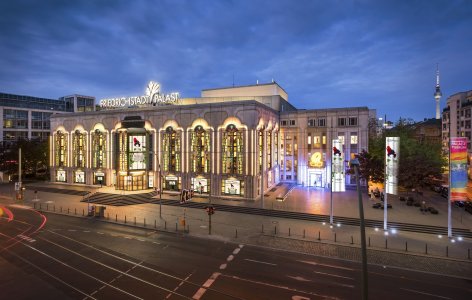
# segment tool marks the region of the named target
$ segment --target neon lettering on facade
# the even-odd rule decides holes
[[[114,108],[118,107],[141,106],[159,104],[174,104],[180,99],[180,95],[176,92],[168,94],[160,94],[160,84],[154,81],[150,81],[146,89],[146,95],[140,96],[126,97],[116,98],[100,99],[100,106],[103,108]]]

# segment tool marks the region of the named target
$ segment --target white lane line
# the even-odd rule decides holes
[[[311,295],[325,299],[340,299],[335,297],[327,295],[323,295],[308,291],[305,291],[292,288],[286,286],[282,286],[264,282],[252,280],[247,279],[231,275],[227,275],[221,274],[222,277],[225,277],[241,281],[249,282],[255,284],[266,286],[274,288],[277,288],[297,293],[308,294],[306,295]]]
[[[234,258],[234,256],[233,255],[229,255],[227,259],[228,262],[232,261]]]
[[[130,239],[132,238],[128,236],[124,236],[124,238],[129,239]]]
[[[240,248],[236,248],[233,252],[234,256],[235,255],[239,253],[241,249]]]
[[[160,245],[160,243],[158,242],[153,242],[151,243]]]
[[[192,276],[195,271],[194,271],[190,273],[186,278],[181,281],[179,285],[175,287],[173,291],[175,292],[176,290],[186,282],[187,282],[188,279]],[[170,298],[171,297],[173,293],[169,293],[166,297],[166,299]]]
[[[137,239],[138,241],[145,242],[145,240],[141,239]]]
[[[78,230],[72,229],[68,229],[69,232],[76,232]]]
[[[353,268],[349,268],[340,266],[325,264],[309,261],[298,261],[300,262],[308,264],[321,266],[333,268],[345,270],[355,271],[354,270]]]
[[[97,234],[103,235],[105,233],[101,232],[97,232]]]
[[[400,289],[414,293],[430,296],[443,299],[451,299],[451,298],[428,293],[420,291],[413,290],[404,288],[400,288]]]
[[[314,271],[313,272],[317,274],[330,276],[334,277],[347,279],[352,280],[354,280],[354,278],[348,277],[343,276],[329,273]]]
[[[219,269],[222,270],[226,269],[227,265],[228,264],[223,264],[221,265],[220,265]]]
[[[273,266],[277,266],[277,264],[270,263],[266,262],[260,261],[249,259],[244,259],[244,260],[257,263],[269,265]]]
[[[294,279],[298,281],[308,282],[311,280],[302,277],[300,276],[286,276],[293,279]]]
[[[210,277],[197,292],[193,295],[192,299],[193,299],[197,300],[201,298],[206,291],[214,282],[221,273],[215,272]]]

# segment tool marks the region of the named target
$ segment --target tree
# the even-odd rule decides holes
[[[34,175],[38,169],[44,169],[48,167],[48,163],[49,159],[48,154],[48,141],[42,141],[20,140],[13,144],[9,149],[5,150],[4,157],[5,155],[5,161],[11,162],[5,165],[6,170],[11,174],[16,174],[18,171],[18,158],[19,150],[21,147],[22,153],[22,172],[26,175]]]

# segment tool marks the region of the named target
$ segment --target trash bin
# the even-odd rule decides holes
[[[95,210],[95,217],[104,217],[104,213],[106,208],[105,206],[97,206]]]

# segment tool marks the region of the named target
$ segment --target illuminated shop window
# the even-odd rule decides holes
[[[55,165],[61,167],[63,167],[67,166],[67,135],[63,132],[58,130],[55,136]],[[64,176],[64,181],[65,179],[65,174]]]
[[[180,171],[181,161],[181,155],[180,157],[181,150],[181,146],[180,139],[181,141],[181,136],[180,132],[175,131],[170,125],[165,131],[163,141],[163,159],[164,163],[163,166],[165,171],[174,172]]]
[[[86,164],[86,132],[81,133],[78,129],[72,135],[72,156],[73,166],[77,168],[85,168]]]
[[[235,127],[237,126],[230,124],[223,133],[222,145],[223,151],[222,156],[223,168],[223,172],[227,174],[242,174],[243,172],[242,168],[243,164],[243,143],[242,132]]]
[[[233,195],[244,196],[245,189],[245,185],[243,180],[231,179],[224,179],[226,180],[222,180],[222,185],[221,191],[223,195]]]
[[[263,147],[264,147],[263,142],[263,132],[262,130],[258,132],[259,146],[258,160],[259,164],[259,172],[262,172],[262,165]]]
[[[279,145],[279,141],[278,132],[276,132],[278,131],[274,132],[274,164],[276,165],[278,161],[278,155],[279,151],[278,149]]]
[[[354,145],[354,144],[358,144],[358,136],[356,135],[351,135],[350,140],[351,140],[351,144]]]
[[[204,130],[202,126],[198,125],[195,129],[191,134],[191,145],[192,167],[191,171],[198,173],[208,173],[210,169],[210,137],[209,132]]]
[[[92,167],[95,168],[102,168],[107,166],[105,164],[106,160],[106,154],[107,148],[106,141],[106,137],[105,133],[97,129],[93,134],[92,139]]]

